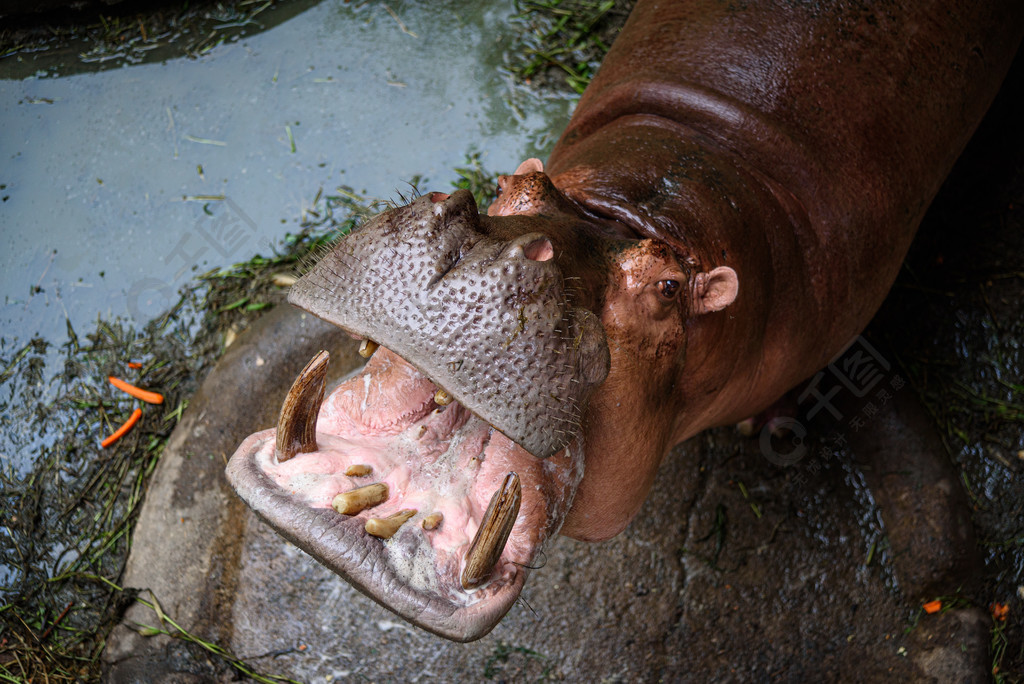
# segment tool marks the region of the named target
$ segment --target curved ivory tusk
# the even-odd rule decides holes
[[[282,462],[290,459],[298,453],[317,451],[316,430],[318,413],[324,397],[326,375],[329,359],[329,353],[322,350],[315,355],[300,373],[294,382],[284,400],[278,423],[276,441],[276,453],[278,460]]]
[[[485,583],[500,557],[519,512],[521,501],[521,486],[519,476],[514,472],[509,472],[493,496],[468,552],[461,580],[463,588],[471,589]]]

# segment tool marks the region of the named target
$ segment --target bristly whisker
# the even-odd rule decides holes
[[[519,567],[532,570],[537,570],[541,569],[546,566],[547,561],[546,554],[545,550],[540,548],[539,555],[544,557],[539,565],[529,565],[512,561],[513,564]]]
[[[533,615],[536,619],[538,617],[537,613],[521,593],[516,599],[516,603],[520,603],[526,607]]]

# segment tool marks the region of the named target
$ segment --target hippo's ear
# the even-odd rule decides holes
[[[524,161],[518,166],[513,175],[524,175],[529,173],[542,172],[544,171],[543,162],[537,158],[531,158]]]
[[[738,294],[738,276],[732,268],[725,266],[719,266],[709,272],[697,274],[694,280],[692,294],[691,309],[694,314],[702,314],[718,311],[733,303]]]

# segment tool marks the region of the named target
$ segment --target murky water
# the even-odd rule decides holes
[[[508,40],[511,2],[389,3],[353,7],[340,0],[327,0],[266,31],[217,48],[197,60],[185,58],[65,76],[40,62],[40,74],[23,79],[27,58],[0,60],[0,272],[2,357],[37,335],[59,344],[66,334],[66,318],[79,331],[89,330],[97,315],[142,323],[167,309],[194,272],[243,260],[272,248],[311,205],[318,191],[345,185],[373,196],[392,196],[418,175],[420,189],[448,189],[468,151],[478,150],[487,169],[510,170],[525,156],[545,153],[567,120],[569,105],[565,100],[535,100],[523,109],[510,104],[510,97],[530,97],[512,91],[499,70]],[[1,442],[3,457],[23,458]]]

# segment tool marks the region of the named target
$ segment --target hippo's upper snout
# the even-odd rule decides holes
[[[409,205],[387,211],[341,241],[292,288],[288,301],[346,330],[386,346],[414,365],[453,397],[537,457],[546,458],[576,438],[585,402],[593,388],[605,380],[610,362],[602,325],[592,312],[570,305],[565,282],[550,240],[540,233],[529,233],[506,241],[483,234],[476,203],[469,192],[462,189],[450,195],[435,193],[418,198]]]

